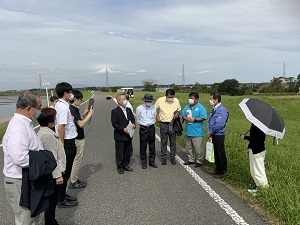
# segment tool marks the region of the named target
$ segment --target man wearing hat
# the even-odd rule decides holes
[[[154,99],[152,94],[145,94],[143,99],[144,103],[136,108],[136,120],[137,122],[140,126],[139,132],[140,144],[140,157],[142,165],[142,169],[146,169],[147,167],[147,152],[146,154],[147,147],[147,143],[149,146],[149,166],[156,168],[155,159],[156,154],[155,151],[155,126],[154,126],[156,119],[156,109],[154,105],[151,103],[156,99]]]

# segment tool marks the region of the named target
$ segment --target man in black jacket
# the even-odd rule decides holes
[[[127,127],[130,121],[132,124],[132,129],[136,128],[135,127],[135,119],[131,110],[126,107],[127,102],[126,97],[123,93],[117,96],[118,106],[111,111],[111,122],[114,129],[114,135],[116,154],[116,161],[119,174],[123,174],[124,170],[132,173],[133,169],[129,167],[130,159],[132,151],[132,138],[129,133]]]

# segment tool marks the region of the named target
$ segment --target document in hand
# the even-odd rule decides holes
[[[130,120],[129,122],[126,128],[127,128],[128,131],[131,138],[132,138],[132,137],[134,133],[135,129],[132,128],[132,124]]]

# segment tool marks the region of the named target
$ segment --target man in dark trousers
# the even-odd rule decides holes
[[[74,96],[72,93],[73,88],[70,84],[66,82],[62,82],[57,84],[55,89],[59,99],[55,106],[55,110],[57,111],[56,118],[57,123],[56,124],[55,129],[64,147],[65,152],[66,156],[66,169],[63,175],[63,183],[60,189],[58,203],[58,208],[68,208],[72,207],[77,206],[77,198],[72,196],[67,195],[66,191],[69,178],[70,178],[73,162],[76,155],[76,148],[75,139],[78,135],[74,121],[70,111],[68,101],[73,100]]]
[[[216,167],[215,172],[212,174],[219,178],[221,176],[227,172],[227,161],[224,142],[225,140],[225,131],[226,123],[228,119],[228,112],[225,107],[221,104],[221,96],[220,94],[215,92],[210,95],[210,103],[213,107],[213,108],[210,113],[207,125],[207,129],[208,131],[207,135],[209,139],[212,139],[212,142],[214,146],[215,163]]]
[[[142,164],[142,169],[146,169],[147,167],[147,155],[146,151],[147,149],[147,145],[149,145],[149,166],[154,167],[152,168],[157,168],[155,161],[156,154],[155,153],[155,126],[154,126],[156,119],[156,109],[154,105],[151,103],[156,99],[154,99],[152,94],[145,94],[143,99],[142,97],[142,99],[145,103],[137,107],[136,112],[136,118],[137,122],[140,126],[139,134],[140,140],[140,157]]]
[[[129,133],[127,127],[130,121],[132,124],[132,129],[136,128],[135,127],[135,119],[131,110],[126,107],[127,102],[126,97],[123,93],[117,96],[118,106],[111,111],[111,122],[114,129],[114,135],[116,154],[116,161],[119,174],[124,174],[124,170],[132,173],[133,169],[129,167],[130,160],[132,149],[132,138]]]

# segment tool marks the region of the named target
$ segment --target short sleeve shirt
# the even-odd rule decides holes
[[[186,136],[195,137],[203,137],[204,135],[204,122],[203,120],[201,121],[194,122],[192,123],[188,123],[186,122],[185,134]],[[182,116],[187,116],[187,110],[191,110],[193,119],[194,118],[201,118],[206,120],[207,116],[206,109],[203,105],[198,102],[195,106],[194,108],[191,108],[190,104],[187,104],[182,111]]]
[[[57,119],[56,128],[56,132],[58,132],[58,125],[60,124],[64,124],[65,126],[65,135],[64,139],[73,139],[77,137],[77,133],[75,124],[72,117],[69,107],[69,104],[65,101],[61,99],[56,103],[55,108],[56,112],[57,110],[56,121]]]
[[[180,111],[181,109],[181,107],[178,99],[176,98],[174,98],[173,102],[169,102],[167,101],[165,96],[163,97],[161,97],[156,101],[155,106],[157,110],[157,113],[159,117],[162,122],[171,122],[174,117],[174,112],[176,111]]]
[[[80,140],[85,138],[84,134],[84,130],[83,127],[79,127],[77,123],[79,122],[77,121],[81,121],[82,118],[81,117],[80,112],[78,108],[73,106],[74,105],[70,105],[70,110],[71,114],[74,118],[74,120],[76,127],[78,135],[77,135],[76,139],[80,139]]]

